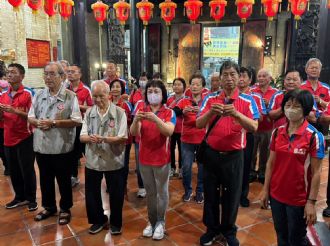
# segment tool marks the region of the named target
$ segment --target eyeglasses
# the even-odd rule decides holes
[[[69,70],[68,69],[67,74],[74,74],[78,72],[78,71],[73,70]]]
[[[51,77],[55,77],[59,74],[55,72],[45,72],[43,73],[44,77],[50,76]]]

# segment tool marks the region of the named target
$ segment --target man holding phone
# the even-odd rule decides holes
[[[256,103],[251,96],[239,93],[237,86],[239,79],[240,70],[238,65],[230,61],[225,61],[221,67],[220,71],[220,75],[223,91],[207,97],[203,102],[196,123],[197,128],[202,128],[208,126],[212,126],[206,139],[207,145],[205,152],[207,159],[204,164],[203,170],[204,194],[204,206],[203,221],[207,229],[206,233],[201,236],[200,241],[201,245],[210,245],[216,238],[222,234],[226,239],[229,246],[238,246],[239,242],[236,237],[237,230],[235,223],[240,202],[240,198],[242,186],[243,164],[243,152],[246,142],[246,131],[252,132],[257,131],[259,114]],[[221,221],[219,207],[220,195],[219,186],[221,190],[221,200],[222,204]]]

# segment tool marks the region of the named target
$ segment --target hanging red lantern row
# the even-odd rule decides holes
[[[198,19],[201,13],[201,7],[203,6],[203,2],[198,0],[188,0],[184,2],[184,6],[186,10],[187,17],[188,17],[191,23],[191,24],[195,24],[197,19]]]
[[[246,23],[247,18],[249,18],[252,13],[252,7],[254,3],[254,0],[236,0],[235,4],[237,7],[237,15],[241,18],[241,22],[244,23]]]
[[[74,5],[74,1],[72,0],[59,0],[59,5],[60,7],[59,12],[61,16],[62,16],[65,21],[68,21],[69,18],[72,14],[72,9]]]
[[[91,9],[93,10],[94,16],[96,20],[99,24],[99,25],[103,25],[103,21],[107,18],[107,11],[109,8],[110,7],[106,4],[105,4],[100,0],[97,1],[97,2],[91,5]]]
[[[130,8],[130,4],[126,3],[125,0],[119,0],[119,2],[115,3],[113,6],[115,10],[117,19],[118,19],[121,25],[125,25],[125,23],[127,20],[129,16]]]
[[[210,10],[210,16],[214,19],[216,23],[219,23],[222,18],[224,17],[225,13],[225,8],[227,5],[227,1],[225,0],[213,0],[209,2]]]
[[[47,15],[51,18],[58,12],[56,11],[58,2],[57,0],[56,0],[44,0],[44,10]]]
[[[39,9],[40,7],[41,9],[42,4],[42,0],[27,0],[27,5],[32,9],[32,13],[34,14],[38,14],[37,13]]]
[[[138,9],[139,18],[143,21],[143,25],[146,26],[147,26],[153,14],[153,12],[154,4],[151,3],[146,0],[142,0],[142,1],[136,4],[136,6]]]
[[[166,0],[158,5],[161,10],[161,17],[165,22],[167,26],[171,25],[171,21],[175,18],[175,9],[177,8],[177,4],[172,2],[171,0]]]
[[[327,5],[328,9],[330,9],[330,0],[328,0],[328,4]]]
[[[300,20],[302,15],[303,15],[306,10],[309,1],[307,0],[289,0],[292,14],[294,15],[294,19],[296,20]]]
[[[23,0],[8,0],[8,2],[13,6],[13,10],[16,12],[20,11],[19,10],[19,7],[23,4]]]
[[[283,0],[263,0],[261,1],[264,6],[264,12],[267,17],[268,17],[268,21],[272,21],[273,19],[277,14],[279,10],[279,6],[282,1]]]

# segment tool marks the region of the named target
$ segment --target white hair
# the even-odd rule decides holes
[[[108,95],[110,92],[110,88],[108,84],[103,80],[94,80],[96,81],[92,81],[91,86],[91,88],[92,94],[95,89],[95,87],[99,87],[98,86],[102,87],[102,88]]]
[[[311,63],[318,63],[319,64],[321,69],[322,69],[322,65],[321,61],[317,58],[310,58],[307,62],[305,66],[305,68],[308,68]]]
[[[267,69],[266,68],[262,68],[258,71],[258,75],[260,72],[264,72],[270,77],[272,77],[272,73]]]
[[[213,72],[210,76],[210,78],[215,77],[220,78],[220,73],[218,72]]]

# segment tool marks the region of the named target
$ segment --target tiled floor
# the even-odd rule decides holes
[[[181,180],[176,179],[170,180],[170,206],[168,211],[166,224],[167,234],[165,239],[157,242],[150,239],[142,238],[142,231],[146,224],[146,200],[136,198],[136,178],[134,172],[134,159],[131,155],[131,169],[128,182],[129,193],[128,201],[125,201],[123,212],[123,234],[118,236],[111,236],[107,230],[95,235],[89,235],[88,230],[89,226],[86,215],[84,196],[84,168],[79,168],[81,184],[74,189],[74,206],[72,210],[72,220],[70,224],[65,226],[57,226],[57,217],[53,217],[45,221],[36,222],[32,219],[40,209],[34,212],[28,212],[26,207],[9,210],[5,209],[4,205],[13,198],[12,188],[8,177],[0,175],[0,246],[53,245],[73,246],[78,245],[107,245],[166,246],[172,245],[187,246],[199,245],[199,238],[205,229],[202,220],[202,206],[193,202],[183,203],[181,199],[183,190]],[[252,183],[249,196],[251,203],[250,208],[240,208],[237,223],[239,228],[238,237],[242,246],[250,246],[277,245],[270,212],[259,208],[258,197],[261,187],[260,183]],[[321,180],[321,184],[317,206],[319,221],[324,221],[320,211],[325,207],[326,185],[328,169],[328,159],[324,163]],[[109,207],[103,183],[102,190],[105,203],[104,207],[109,214]],[[40,190],[38,189],[37,197],[40,205]],[[197,178],[195,172],[193,180]],[[213,245],[222,245],[219,242]]]

